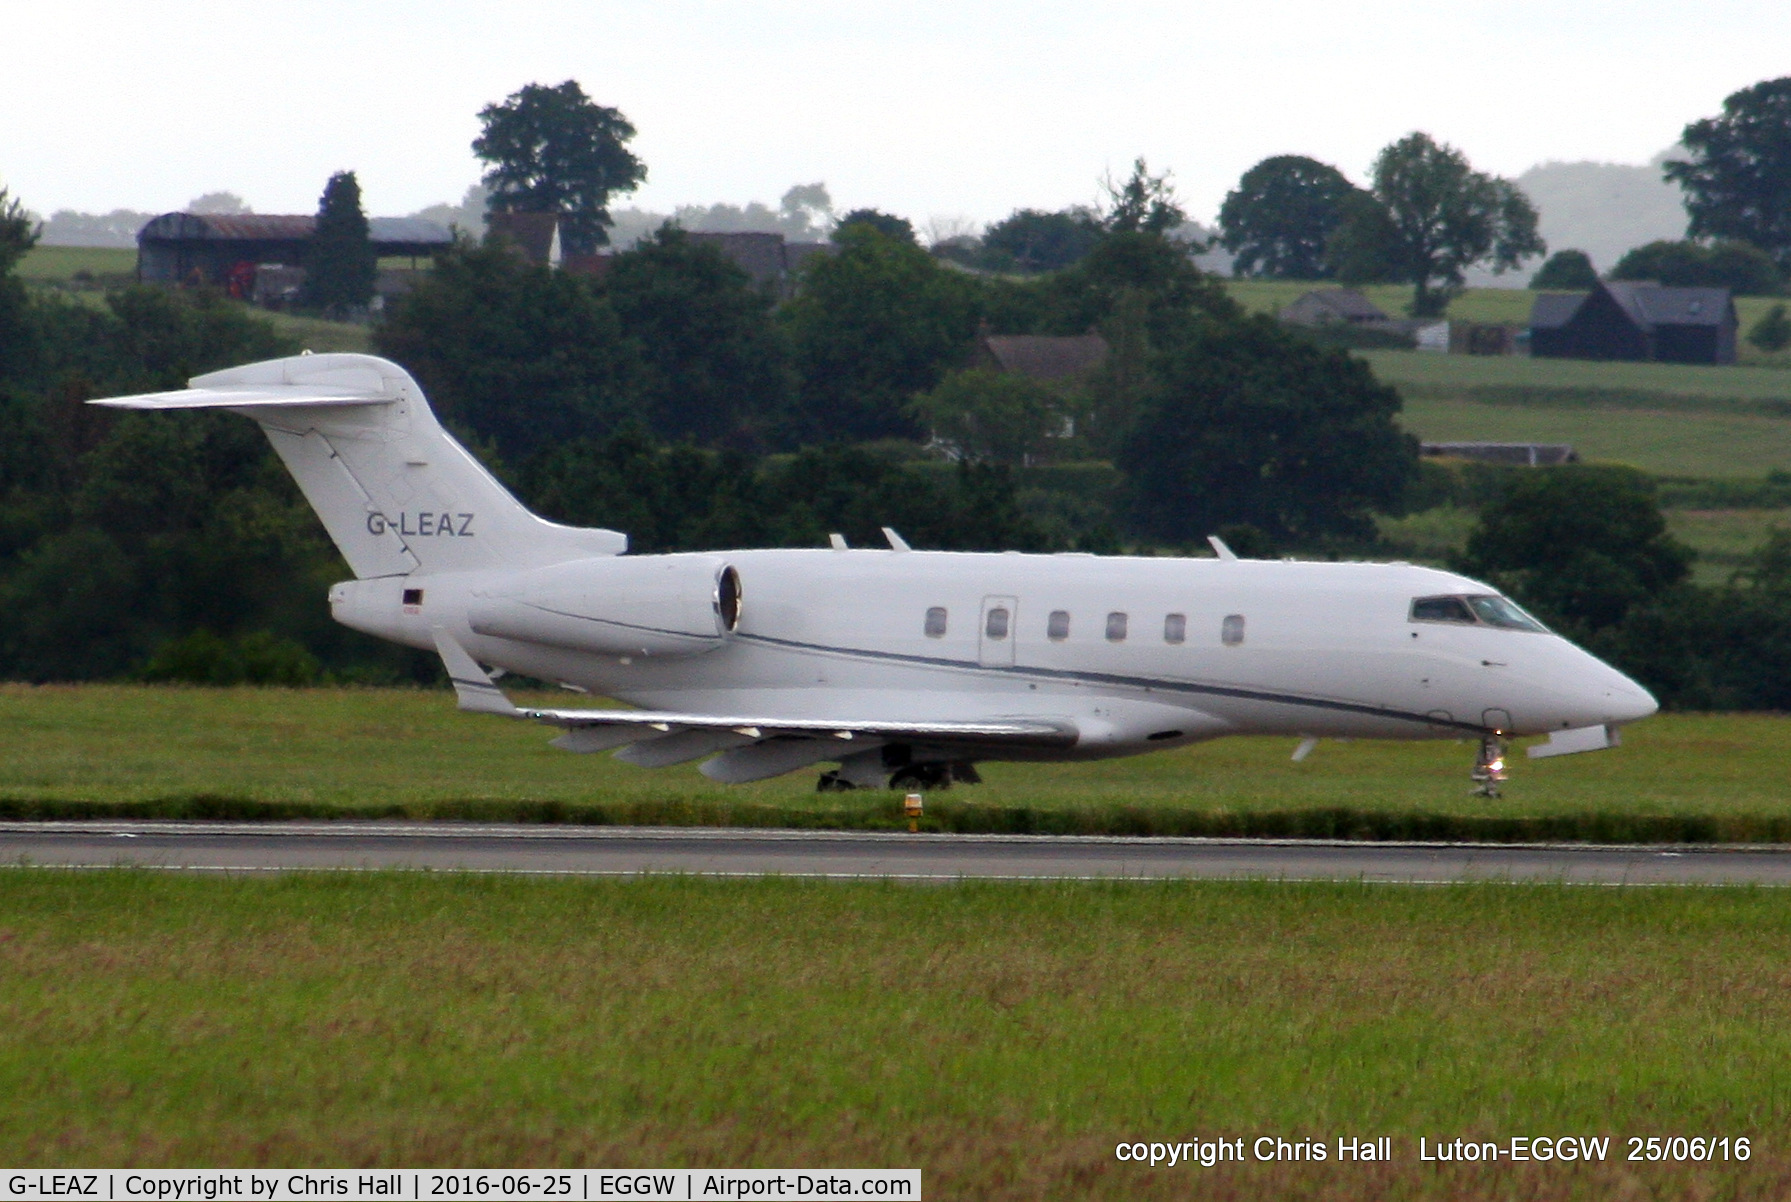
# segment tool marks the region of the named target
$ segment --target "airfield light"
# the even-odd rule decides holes
[[[909,821],[909,828],[911,833],[918,833],[918,822],[923,812],[923,796],[918,792],[911,792],[906,795],[904,801],[904,812]]]

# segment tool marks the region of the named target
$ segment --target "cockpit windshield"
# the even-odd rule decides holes
[[[1414,621],[1447,622],[1468,625],[1484,625],[1502,629],[1547,633],[1547,628],[1503,595],[1476,595],[1423,597],[1412,600],[1410,618]]]

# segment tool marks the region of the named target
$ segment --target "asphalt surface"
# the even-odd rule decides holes
[[[135,866],[158,869],[242,872],[339,869],[420,869],[582,875],[673,873],[930,880],[1148,878],[1350,880],[1415,883],[1492,880],[1649,885],[1736,884],[1791,885],[1791,846],[1652,846],[1381,844],[1152,838],[985,836],[677,828],[604,828],[430,824],[104,822],[0,822],[0,864],[63,867]]]

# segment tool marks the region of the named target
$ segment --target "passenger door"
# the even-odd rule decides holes
[[[979,628],[979,661],[985,667],[1013,666],[1015,662],[1015,638],[1017,631],[1017,598],[1010,596],[988,596],[983,599]]]

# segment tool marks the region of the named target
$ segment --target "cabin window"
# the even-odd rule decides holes
[[[1117,642],[1125,640],[1127,636],[1128,616],[1123,612],[1110,612],[1106,619],[1105,636],[1108,641]]]
[[[1068,611],[1058,610],[1049,614],[1047,625],[1047,637],[1053,641],[1064,641],[1069,637],[1070,629],[1070,615]]]
[[[1006,607],[996,607],[989,610],[986,618],[985,631],[986,636],[993,640],[1001,640],[1006,638],[1009,632],[1010,612]]]
[[[1164,639],[1167,644],[1180,644],[1186,641],[1186,615],[1179,613],[1172,613],[1165,616],[1164,625]]]
[[[407,588],[402,591],[402,605],[410,607],[420,606],[423,602],[424,590],[419,588]]]
[[[1223,645],[1230,646],[1242,645],[1245,638],[1245,619],[1243,615],[1234,614],[1225,616],[1221,625],[1221,639]]]
[[[1474,624],[1476,620],[1474,614],[1463,598],[1452,596],[1417,598],[1411,604],[1411,621],[1435,621]]]
[[[927,637],[938,638],[944,637],[947,631],[947,608],[935,606],[929,608],[926,612],[924,627],[924,632]]]

